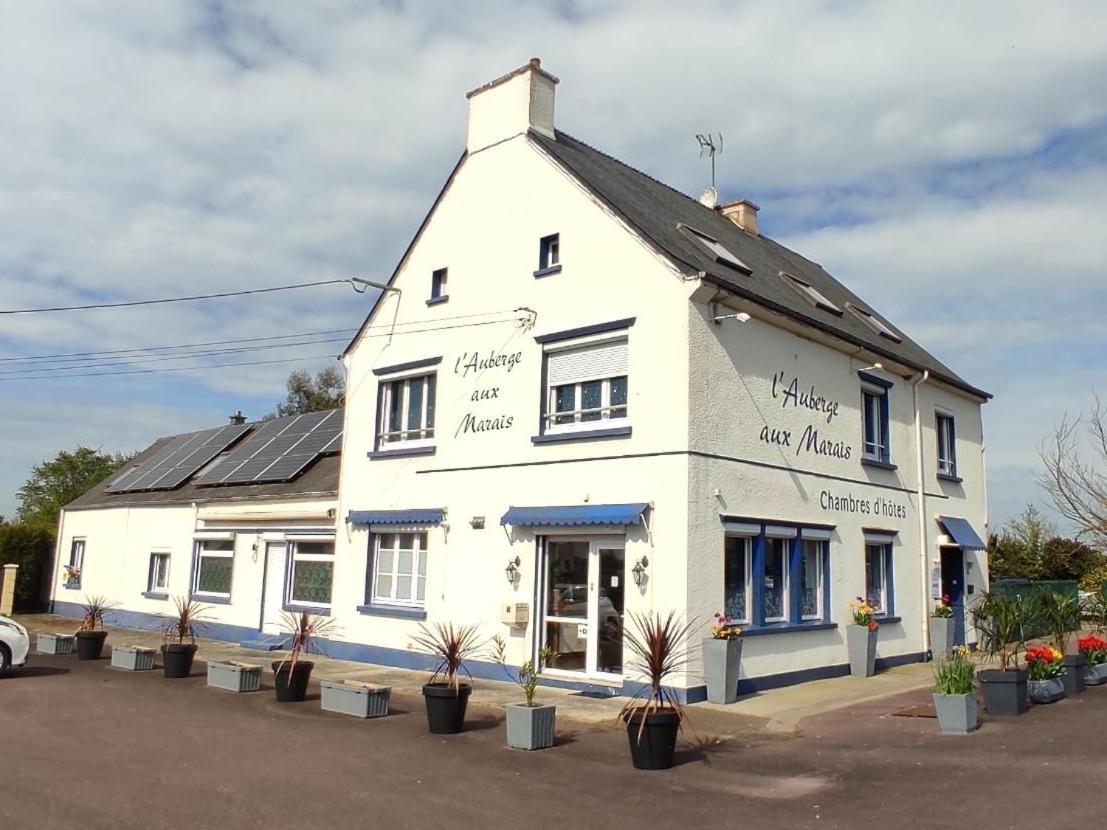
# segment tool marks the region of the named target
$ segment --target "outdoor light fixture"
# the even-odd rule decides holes
[[[644,556],[632,567],[632,574],[633,580],[636,586],[641,587],[644,583],[646,574],[646,570],[649,564],[648,558]]]
[[[517,555],[514,559],[509,561],[505,569],[505,574],[509,584],[513,585],[517,583],[521,576],[519,569],[521,562],[520,558]]]

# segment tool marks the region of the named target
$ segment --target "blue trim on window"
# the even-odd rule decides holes
[[[752,556],[750,569],[751,619],[754,626],[761,626],[765,625],[763,604],[764,590],[765,542],[764,532],[751,539]]]
[[[559,263],[552,266],[537,269],[533,273],[533,278],[539,278],[560,273],[562,269],[562,265]]]
[[[294,603],[285,603],[282,607],[283,611],[294,613],[301,613],[305,612],[311,614],[325,616],[330,616],[332,611],[331,606],[318,607],[298,604]]]
[[[895,579],[893,549],[892,544],[887,544],[883,546],[885,559],[885,574],[887,601],[887,607],[885,610],[886,620],[896,619],[895,614],[896,605],[895,600]]]
[[[405,371],[431,367],[440,364],[442,360],[442,356],[437,356],[403,363],[390,365],[373,369],[373,374],[377,376]]]
[[[838,624],[834,622],[814,621],[807,621],[796,623],[792,622],[782,623],[773,623],[743,628],[741,638],[757,636],[777,634],[833,630],[838,628]]]
[[[602,438],[625,437],[632,435],[632,426],[574,431],[535,435],[531,437],[532,444],[558,443]]]
[[[862,455],[861,460],[862,465],[890,471],[894,471],[898,469],[897,465],[886,461],[876,459]]]
[[[449,295],[442,295],[437,297],[432,297],[426,300],[426,306],[432,306],[442,304],[448,302],[449,298]]]
[[[959,484],[963,483],[963,479],[959,476],[942,473],[937,473],[937,478],[942,481],[945,481],[950,483]]]
[[[634,325],[636,317],[629,317],[608,322],[586,326],[535,336],[535,343],[543,344],[625,329]]]
[[[861,381],[883,388],[886,390],[890,389],[895,385],[894,382],[878,376],[870,374],[864,371],[858,371],[858,376]]]
[[[358,613],[370,616],[388,617],[400,619],[415,620],[427,620],[427,614],[425,609],[411,608],[405,608],[375,604],[367,604],[357,606]]]
[[[424,446],[426,447],[406,448],[400,448],[385,450],[375,450],[367,452],[367,457],[371,459],[380,459],[434,455],[436,451],[436,446]]]

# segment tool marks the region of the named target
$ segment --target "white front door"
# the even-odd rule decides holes
[[[620,679],[623,672],[623,625],[625,578],[625,553],[622,540],[614,537],[606,539],[587,539],[547,537],[545,544],[543,606],[542,643],[558,655],[546,665],[549,670],[605,679]]]
[[[285,579],[287,564],[287,545],[283,542],[265,542],[265,570],[264,601],[262,616],[262,632],[266,634],[278,634],[281,630],[280,626],[285,599]]]

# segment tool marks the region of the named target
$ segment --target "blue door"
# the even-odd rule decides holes
[[[943,596],[948,598],[948,603],[953,610],[953,618],[955,622],[954,643],[960,645],[966,644],[965,618],[964,561],[963,550],[959,547],[943,547],[940,552],[941,560],[941,584]]]

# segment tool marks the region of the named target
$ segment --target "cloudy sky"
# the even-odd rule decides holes
[[[467,90],[536,56],[558,77],[558,126],[691,194],[707,183],[692,135],[710,129],[726,136],[718,175],[723,198],[750,197],[761,205],[761,230],[820,262],[967,378],[997,395],[985,409],[993,524],[1041,497],[1033,481],[1037,445],[1064,411],[1086,408],[1094,388],[1104,389],[1107,298],[1107,4],[1096,2],[711,2],[385,3],[345,2],[0,2],[0,310],[211,292],[348,276],[387,277],[464,145]],[[216,424],[237,407],[255,417],[273,408],[289,369],[327,366],[367,310],[367,298],[332,286],[216,302],[0,318],[0,488],[0,514],[12,514],[16,491],[35,462],[79,443],[111,450],[139,449],[158,435]],[[220,353],[196,359],[70,369],[74,361],[16,362],[10,358],[296,335],[297,347]],[[202,371],[139,371],[260,360],[263,364]]]

